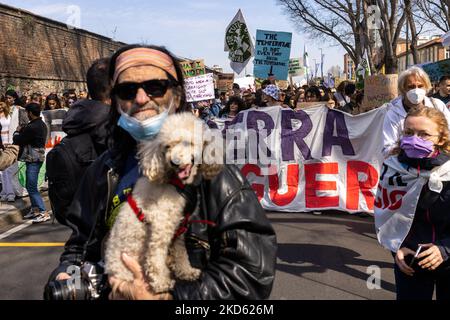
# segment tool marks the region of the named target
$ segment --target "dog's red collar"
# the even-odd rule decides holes
[[[135,200],[130,193],[127,197],[127,201],[133,211],[137,217],[139,221],[144,222],[145,217],[142,211],[137,205],[137,204]]]

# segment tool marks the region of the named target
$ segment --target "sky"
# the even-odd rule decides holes
[[[331,67],[336,65],[343,66],[343,56],[346,52],[330,40],[328,43],[310,40],[296,30],[295,26],[275,0],[193,0],[189,1],[177,0],[160,0],[94,1],[82,0],[58,1],[36,0],[0,0],[4,4],[27,10],[42,16],[65,23],[78,25],[83,29],[96,33],[127,43],[145,43],[165,46],[176,55],[192,59],[204,59],[206,66],[219,65],[226,72],[233,72],[229,66],[228,53],[224,51],[224,31],[239,9],[242,11],[252,38],[256,36],[256,29],[266,30],[292,32],[292,39],[291,58],[303,57],[305,41],[311,66],[314,58],[320,61],[320,47],[325,55],[324,62],[324,74]],[[251,61],[246,68],[247,74],[253,74],[253,65]],[[238,77],[245,77],[244,70]]]

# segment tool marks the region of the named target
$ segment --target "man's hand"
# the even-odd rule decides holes
[[[443,258],[439,249],[436,245],[435,245],[431,243],[427,244],[422,244],[422,248],[426,249],[428,249],[422,252],[418,255],[418,259],[421,259],[419,263],[418,264],[421,268],[430,270],[434,270],[440,266],[443,262]]]
[[[67,280],[71,278],[71,277],[68,273],[63,272],[59,273],[56,277],[57,282],[58,281]]]
[[[400,249],[396,253],[395,257],[395,261],[398,266],[402,272],[406,274],[406,275],[413,276],[414,272],[414,270],[406,264],[404,258],[408,255],[413,255],[414,257],[415,252],[414,252],[408,248],[404,247]]]
[[[114,300],[171,300],[172,296],[168,293],[157,294],[153,293],[149,285],[145,281],[142,269],[137,260],[130,257],[124,253],[122,255],[122,260],[124,264],[132,273],[134,277],[134,281],[129,282],[112,277],[109,277],[109,283],[112,289],[109,299]]]

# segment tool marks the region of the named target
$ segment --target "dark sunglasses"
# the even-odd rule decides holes
[[[114,86],[113,91],[120,99],[125,100],[134,100],[136,96],[138,89],[141,88],[145,91],[148,96],[157,97],[161,97],[165,95],[169,87],[176,85],[174,82],[168,79],[163,80],[149,80],[141,83],[127,82],[118,84]]]

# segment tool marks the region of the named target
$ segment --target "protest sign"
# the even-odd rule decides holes
[[[182,67],[184,76],[186,78],[192,77],[205,74],[205,69],[204,60],[200,59],[200,60],[189,61],[185,60],[186,61],[181,61],[180,63]]]
[[[212,73],[207,74],[194,77],[188,78],[185,81],[185,88],[186,92],[187,102],[193,102],[205,100],[214,99],[215,98],[214,89],[214,77]]]
[[[364,91],[363,110],[370,110],[381,106],[385,103],[390,101],[398,96],[398,75],[396,74],[384,75],[373,75],[368,77],[364,79],[364,85],[365,89]]]
[[[338,209],[350,212],[373,212],[375,196],[382,165],[384,159],[381,152],[383,144],[382,128],[386,107],[379,108],[363,114],[353,116],[337,110],[332,110],[323,105],[310,109],[294,111],[290,109],[275,107],[267,107],[262,110],[246,110],[241,112],[231,121],[216,120],[208,123],[212,128],[216,128],[219,136],[225,136],[225,163],[238,165],[252,186],[264,208],[273,211],[298,212],[331,209]]]
[[[232,88],[234,81],[234,74],[232,73],[220,73],[219,75],[218,73],[217,87],[220,92],[226,92],[232,90]]]
[[[293,77],[296,76],[302,76],[304,73],[303,59],[301,58],[293,58],[295,59],[290,59],[289,64],[289,76]]]
[[[47,152],[59,143],[67,134],[62,130],[62,124],[67,112],[66,110],[62,109],[58,109],[56,110],[46,110],[42,112],[42,116],[45,124],[46,124],[47,128],[46,153]]]
[[[245,90],[250,90],[253,92],[255,92],[256,88],[255,83],[255,78],[253,77],[241,77],[243,78],[238,78],[234,79],[234,83],[237,83],[239,86],[241,90],[241,92]]]
[[[446,76],[450,75],[450,59],[445,59],[447,60],[443,60],[433,63],[426,64],[422,66],[423,70],[429,75],[431,81],[434,82],[438,82],[441,77],[446,75]]]
[[[290,55],[292,34],[287,32],[281,32],[261,30],[257,30],[255,55],[254,64],[254,77],[267,78],[270,73],[274,74],[275,78],[278,80],[287,80],[289,67],[289,61]]]
[[[247,64],[254,53],[254,47],[245,21],[242,13],[240,8],[237,13],[226,29],[225,36],[225,43],[224,48],[225,52],[229,52],[230,66],[236,74],[240,74]]]

